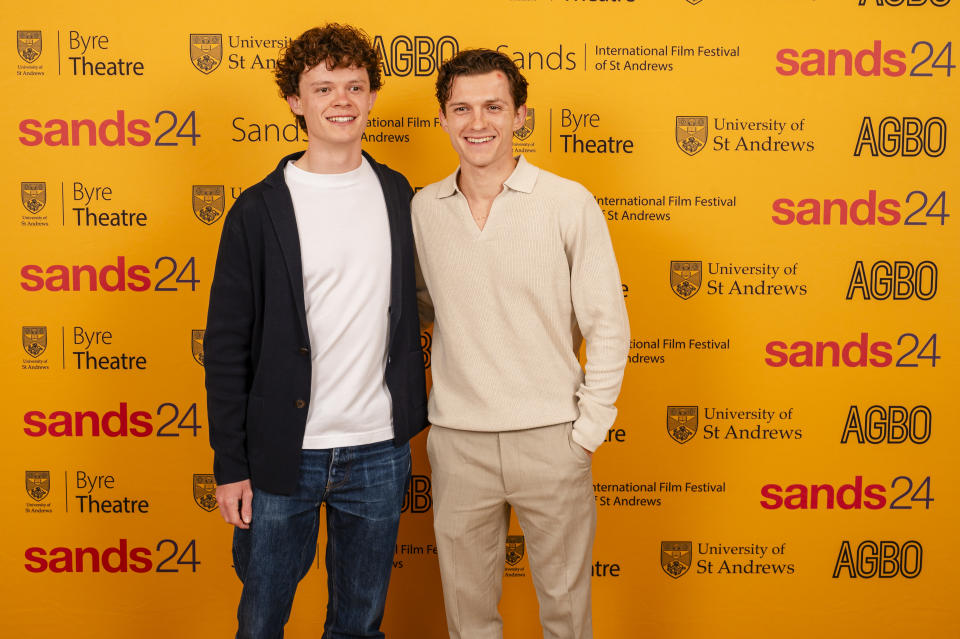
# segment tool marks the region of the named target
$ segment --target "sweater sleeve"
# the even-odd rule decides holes
[[[411,220],[414,238],[415,258],[415,278],[419,317],[421,329],[426,329],[433,325],[435,318],[435,312],[432,298],[426,284],[423,270],[421,266],[421,254],[424,249],[418,221],[418,212],[422,214],[424,207],[423,202],[424,194],[415,194],[411,202]]]
[[[585,341],[586,362],[584,368],[584,380],[576,392],[579,414],[573,425],[573,440],[588,450],[593,451],[605,440],[607,432],[614,422],[617,412],[614,404],[620,392],[629,346],[630,330],[618,268],[605,218],[597,203],[589,193],[585,193],[583,204],[573,220],[565,241],[571,272],[571,296],[576,319]]]
[[[420,324],[422,328],[429,328],[434,322],[434,308],[431,296],[427,288],[421,268],[419,258],[418,252],[415,258],[415,266],[416,288]]]

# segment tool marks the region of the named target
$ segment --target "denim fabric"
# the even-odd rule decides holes
[[[235,529],[233,548],[235,570],[244,584],[238,611],[239,629],[237,639],[282,639],[298,582],[306,575],[313,563],[320,521],[320,505],[325,503],[327,531],[326,566],[328,577],[328,603],[323,639],[384,638],[380,631],[403,499],[410,473],[410,445],[395,447],[392,440],[368,445],[318,450],[303,450],[297,491],[288,497],[254,489],[252,522],[249,530]]]

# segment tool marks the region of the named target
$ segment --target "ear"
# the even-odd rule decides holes
[[[373,91],[371,92],[370,93],[370,98],[368,110],[372,110],[373,107],[379,92]]]
[[[439,112],[439,117],[441,128],[445,131],[447,131],[447,121],[445,115],[444,109],[440,107]]]
[[[285,98],[292,112],[296,115],[302,116],[303,112],[301,102],[299,95],[290,95]]]
[[[527,108],[525,104],[517,108],[514,119],[513,126],[513,131],[516,131],[522,127],[524,123],[526,118]]]

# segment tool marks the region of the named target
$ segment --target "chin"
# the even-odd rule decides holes
[[[463,150],[465,155],[479,159],[482,158],[492,159],[496,154],[494,149],[488,148],[467,147]]]

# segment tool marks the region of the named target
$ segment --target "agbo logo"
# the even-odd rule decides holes
[[[412,475],[405,493],[401,512],[420,513],[424,513],[430,511],[432,506],[431,478],[426,475]]]

